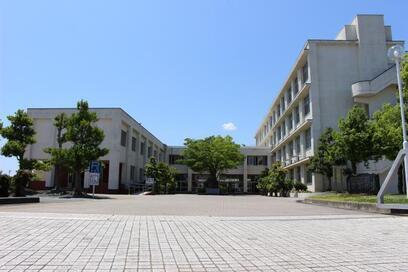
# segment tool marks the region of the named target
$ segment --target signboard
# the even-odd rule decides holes
[[[100,174],[98,173],[91,173],[93,172],[89,173],[89,185],[92,186],[98,186],[99,184],[99,180]]]
[[[90,171],[88,172],[93,173],[98,173],[99,175],[100,171],[100,163],[97,161],[91,161],[90,167]]]
[[[155,181],[154,182],[154,178],[146,178],[146,180],[145,184],[148,185],[153,185]]]

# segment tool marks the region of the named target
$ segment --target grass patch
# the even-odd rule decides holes
[[[376,195],[351,194],[328,194],[326,195],[322,195],[312,196],[308,198],[312,199],[329,201],[338,202],[344,202],[367,203],[376,203],[377,199]],[[408,200],[406,196],[407,195],[385,195],[384,199],[384,203],[389,204],[408,204]]]

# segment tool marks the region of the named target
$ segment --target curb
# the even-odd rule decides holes
[[[298,202],[302,203],[315,205],[326,206],[336,208],[351,210],[355,210],[373,213],[388,214],[408,214],[408,210],[395,209],[389,208],[378,208],[375,204],[367,203],[345,202],[330,201],[313,199],[305,198],[307,199],[302,200],[298,200]]]

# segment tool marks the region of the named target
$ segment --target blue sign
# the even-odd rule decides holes
[[[97,161],[91,161],[90,168],[90,173],[98,173],[99,175],[100,171],[100,163]]]

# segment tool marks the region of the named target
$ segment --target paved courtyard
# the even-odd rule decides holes
[[[0,206],[0,271],[408,271],[408,217],[371,214],[301,204],[289,199],[279,199],[256,196],[209,196],[177,195],[173,196],[118,196],[111,200],[60,200],[46,197],[41,204]],[[257,214],[247,214],[257,210]],[[183,202],[186,209],[180,207]]]

